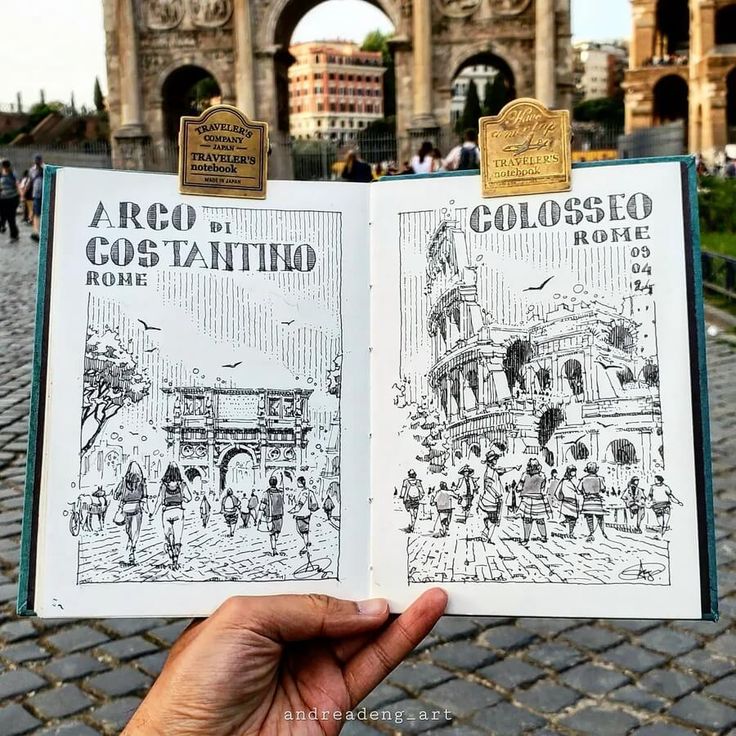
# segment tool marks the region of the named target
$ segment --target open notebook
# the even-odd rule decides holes
[[[716,616],[707,408],[693,164],[689,158],[575,168],[571,193],[482,200],[476,175],[400,178],[374,184],[271,182],[265,202],[181,196],[174,176],[47,168],[40,269],[34,393],[19,610],[44,616],[184,616],[208,614],[229,595],[315,591],[348,598],[386,597],[398,612],[429,585],[448,589],[451,614],[696,618]]]

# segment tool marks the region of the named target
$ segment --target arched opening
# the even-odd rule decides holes
[[[521,391],[527,391],[523,368],[530,361],[534,354],[534,349],[531,341],[520,339],[516,339],[508,345],[505,356],[503,360],[503,369],[508,382],[509,390],[513,392],[514,388],[518,386]]]
[[[564,422],[565,416],[563,411],[557,407],[549,407],[540,416],[538,428],[538,440],[540,447],[545,447],[558,427]]]
[[[479,458],[481,453],[481,448],[479,444],[475,443],[470,445],[470,454],[477,458]]]
[[[536,372],[536,377],[538,385],[539,390],[543,392],[550,391],[552,383],[552,378],[551,371],[546,368],[541,368]]]
[[[668,57],[687,57],[690,43],[690,13],[688,0],[658,0],[656,13],[657,31],[653,56],[662,61],[676,61]]]
[[[637,464],[638,460],[636,450],[634,446],[629,440],[623,439],[616,439],[611,442],[608,447],[606,453],[606,460],[615,464],[628,466]]]
[[[727,100],[726,107],[727,121],[728,139],[729,143],[736,143],[736,67],[729,72],[726,82],[727,90]]]
[[[563,364],[562,376],[566,380],[571,391],[574,396],[581,396],[584,392],[583,370],[581,363],[575,359],[569,359]]]
[[[655,86],[653,91],[654,97],[654,105],[653,109],[655,126],[673,122],[682,121],[687,132],[688,108],[688,84],[680,75],[670,74],[660,79]]]
[[[626,367],[616,372],[618,373],[616,374],[622,388],[628,384],[633,383],[634,379],[633,373],[629,367]]]
[[[579,461],[586,460],[590,457],[590,452],[588,446],[583,442],[578,440],[570,446],[569,454],[574,460]]]
[[[622,322],[614,322],[610,325],[607,337],[607,342],[614,347],[625,352],[631,352],[635,344],[635,338],[633,332],[629,326]]]
[[[715,27],[716,45],[732,45],[736,44],[736,3],[719,8],[716,14]]]
[[[641,372],[641,378],[647,387],[652,388],[659,386],[659,368],[657,364],[649,361],[643,368]]]
[[[352,1],[349,10],[344,0],[307,0],[287,3],[276,22],[274,43],[278,50],[274,56],[278,129],[298,139],[323,139],[340,144],[359,140],[364,132],[380,125],[395,114],[395,79],[392,54],[387,41],[394,33],[394,26],[380,0]],[[349,40],[313,40],[326,38],[324,28],[328,22],[330,29],[329,38],[344,38]],[[346,18],[344,29],[335,29],[335,18]]]
[[[197,495],[202,490],[202,473],[198,468],[194,467],[185,468],[184,474],[186,479],[189,483],[191,491]]]
[[[226,452],[220,462],[220,492],[230,487],[237,493],[251,490],[256,480],[257,463],[252,453],[244,448],[236,447]]]
[[[178,138],[181,117],[185,115],[197,115],[212,105],[221,103],[221,90],[215,78],[206,70],[198,66],[188,65],[177,68],[166,79],[162,88],[162,97],[164,133],[168,140],[176,142]]]
[[[516,98],[516,90],[513,72],[505,60],[489,52],[484,52],[466,59],[455,72],[451,87],[450,117],[453,129],[460,133],[469,128],[477,128],[477,119],[484,115],[496,115],[504,105]]]
[[[466,388],[465,405],[467,409],[473,409],[477,407],[479,398],[479,384],[478,373],[475,368],[469,368],[466,373]]]

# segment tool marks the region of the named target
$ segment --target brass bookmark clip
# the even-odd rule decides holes
[[[536,100],[529,98],[519,98],[506,105],[497,116],[482,117],[479,121],[480,137],[479,142],[481,162],[480,166],[482,197],[510,196],[568,191],[571,187],[571,133],[570,116],[567,110],[550,110]]]
[[[223,104],[210,107],[198,116],[182,116],[179,138],[179,189],[181,193],[259,199],[266,199],[267,167],[269,146],[268,123],[249,120],[246,115],[233,106]]]

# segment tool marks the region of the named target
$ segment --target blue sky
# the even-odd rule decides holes
[[[106,90],[105,51],[101,0],[35,0],[31,3],[0,0],[2,4],[3,45],[1,53],[5,72],[0,77],[0,107],[15,102],[16,92],[21,91],[26,107],[38,101],[41,87],[45,90],[47,100],[60,100],[68,102],[73,91],[77,104],[91,106],[95,75],[100,78],[102,85]],[[295,32],[294,40],[308,40],[339,37],[360,40],[373,28],[392,29],[386,17],[374,7],[359,0],[327,0],[305,15]],[[630,36],[630,0],[572,0],[574,37],[585,39],[605,39]]]

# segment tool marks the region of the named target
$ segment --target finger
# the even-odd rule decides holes
[[[326,642],[331,646],[331,651],[341,665],[345,665],[355,654],[366,646],[376,638],[385,627],[386,623],[380,628],[366,634],[362,634]]]
[[[439,588],[433,588],[424,593],[401,615],[397,618],[372,642],[353,656],[344,669],[345,683],[351,698],[353,708],[398,665],[422,640],[429,632],[444,612],[447,604],[447,593]]]
[[[230,627],[247,629],[278,642],[293,642],[321,638],[348,637],[376,629],[386,622],[389,613],[386,599],[374,599],[358,602],[339,599],[324,595],[310,594],[246,597],[234,597],[225,602],[215,614],[218,624]]]

